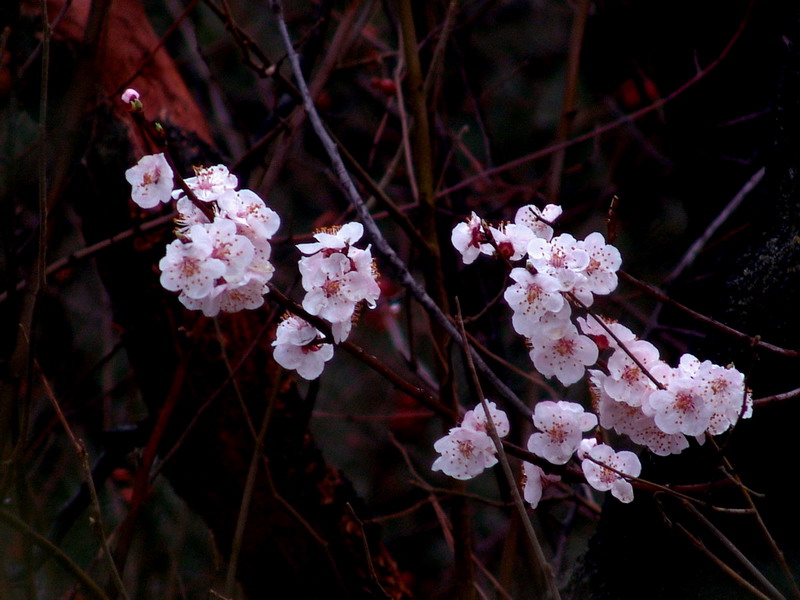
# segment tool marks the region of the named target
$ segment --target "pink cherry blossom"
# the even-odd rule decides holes
[[[598,440],[594,437],[582,439],[576,451],[576,455],[578,459],[582,461],[591,450],[598,444]]]
[[[608,348],[615,349],[619,347],[617,340],[623,344],[627,344],[637,339],[634,333],[629,329],[623,325],[599,315],[588,315],[590,316],[577,318],[578,325],[582,333],[589,336],[597,343],[601,350]],[[607,327],[603,327],[599,321],[601,321]],[[611,335],[606,329],[610,330]]]
[[[225,165],[219,164],[211,167],[195,168],[195,177],[187,178],[184,182],[200,201],[207,202],[211,202],[215,201],[226,192],[234,190],[238,186],[238,181],[237,177],[229,172],[228,168]],[[172,193],[174,198],[178,198],[184,195],[183,190],[176,190]]]
[[[236,285],[244,279],[245,274],[255,255],[254,246],[247,237],[236,234],[237,229],[235,223],[227,219],[216,218],[212,223],[192,226],[189,233],[193,243],[203,241],[212,245],[212,257],[221,261],[227,266],[222,276],[228,284]]]
[[[180,240],[175,240],[167,246],[166,255],[159,261],[159,268],[161,272],[160,283],[166,289],[172,291],[180,291],[189,298],[200,299],[210,294],[217,279],[223,276],[226,270],[226,265],[223,261],[212,256],[214,248],[208,236],[199,237],[198,241],[192,241],[185,243]]]
[[[732,367],[725,368],[705,360],[697,366],[695,380],[702,394],[708,401],[711,407],[710,423],[707,431],[714,436],[724,432],[736,423],[739,418],[749,418],[752,413],[752,397],[746,389],[743,374],[739,371]]]
[[[125,175],[127,181],[132,187],[132,200],[140,207],[146,209],[152,208],[161,203],[170,202],[173,185],[173,173],[163,153],[152,155],[146,155],[141,158],[136,165],[126,170]]]
[[[524,500],[530,504],[533,509],[537,508],[542,496],[544,487],[554,482],[560,481],[561,477],[557,475],[552,475],[546,474],[539,466],[526,462],[523,465],[523,494]]]
[[[533,336],[541,317],[548,312],[558,312],[564,304],[564,299],[559,291],[559,282],[554,278],[545,274],[533,274],[525,268],[513,268],[510,273],[510,278],[516,282],[509,286],[504,293],[504,298],[514,312],[512,319],[512,325],[515,331],[521,335],[528,337]]]
[[[608,361],[608,369],[610,377],[604,381],[604,389],[614,400],[627,403],[632,406],[641,406],[645,400],[656,388],[655,384],[639,366],[640,363],[652,376],[655,368],[664,363],[660,361],[658,349],[652,344],[644,340],[637,340],[625,343],[626,351],[621,348],[616,349]],[[638,360],[639,365],[632,359],[631,354]]]
[[[470,479],[480,474],[483,470],[496,464],[495,447],[490,437],[483,431],[478,431],[465,427],[455,427],[444,437],[440,439],[434,444],[434,448],[441,456],[436,459],[432,466],[433,471],[440,470],[447,475],[460,480]]]
[[[633,486],[619,472],[629,477],[638,477],[641,472],[641,464],[638,458],[634,453],[627,451],[615,452],[609,445],[599,444],[590,450],[587,457],[582,461],[582,469],[589,485],[600,491],[611,491],[612,495],[624,503],[630,503],[633,499]]]
[[[582,272],[585,277],[580,286],[597,295],[607,295],[616,288],[618,282],[616,273],[621,265],[621,257],[619,251],[614,246],[605,243],[605,239],[601,233],[595,231],[578,244],[588,253],[589,262]]]
[[[303,379],[312,380],[318,378],[323,371],[325,363],[333,357],[334,349],[331,344],[318,342],[324,337],[318,330],[301,318],[296,316],[289,316],[280,323],[276,331],[276,340],[272,343],[274,347],[273,356],[276,362],[286,369],[296,371]]]
[[[596,363],[598,356],[598,349],[595,343],[589,338],[579,334],[576,327],[570,324],[561,337],[553,338],[543,335],[536,335],[528,339],[530,346],[530,357],[538,371],[546,377],[555,377],[564,385],[570,385],[577,382],[583,377],[586,367]]]
[[[488,431],[488,425],[486,415],[483,404],[478,404],[474,409],[465,413],[461,426],[472,429],[476,431]],[[494,425],[497,432],[498,437],[505,437],[510,431],[510,426],[508,418],[505,412],[498,408],[495,403],[487,400],[486,402]]]
[[[453,230],[451,236],[451,242],[455,248],[461,253],[464,264],[471,264],[478,256],[481,252],[481,247],[485,242],[485,233],[483,232],[481,220],[474,211],[466,222],[459,223]]]
[[[352,222],[338,226],[316,232],[313,237],[318,241],[312,243],[298,244],[297,246],[300,251],[307,255],[311,255],[320,252],[326,253],[332,250],[346,251],[348,247],[360,240],[363,235],[363,224],[356,222]]]
[[[499,236],[495,236],[495,242],[502,254],[511,261],[516,261],[522,259],[527,253],[527,247],[530,242],[536,235],[532,230],[525,226],[510,223],[504,225],[501,230]],[[497,230],[490,228],[492,235]]]
[[[124,91],[121,96],[122,102],[128,104],[135,100],[139,100],[140,96],[139,92],[135,89],[129,88]]]
[[[363,235],[363,226],[358,223],[349,223],[339,228],[314,234],[317,242],[297,245],[305,255],[299,262],[299,268],[302,278],[301,283],[306,292],[303,302],[303,308],[313,315],[317,315],[335,325],[351,321],[358,305],[364,301],[373,309],[380,294],[376,271],[370,248],[361,249],[351,245]],[[350,332],[350,326],[341,325],[333,328],[334,340],[338,343]]]
[[[528,449],[533,453],[544,458],[554,464],[564,464],[569,461],[581,442],[583,432],[589,431],[597,425],[597,417],[593,414],[587,413],[580,404],[564,401],[544,401],[538,403],[534,410],[533,420],[534,424],[541,432],[532,434],[528,442]]]
[[[539,238],[534,238],[529,244],[528,249],[529,261],[538,272],[549,274],[559,281],[561,291],[572,291],[576,285],[584,281],[582,273],[589,264],[590,260],[587,252],[575,238],[569,234],[562,234],[549,241]]]
[[[239,233],[246,236],[253,241],[261,239],[269,240],[277,231],[280,225],[280,219],[276,212],[269,208],[259,196],[250,190],[244,189],[239,191],[227,190],[216,199],[220,214],[236,223]]]
[[[704,394],[703,388],[690,378],[679,376],[671,379],[664,390],[656,390],[649,396],[649,404],[654,413],[655,422],[659,429],[668,434],[682,433],[691,436],[699,436],[709,428],[714,407]]]
[[[535,237],[541,238],[547,241],[551,241],[553,234],[553,229],[550,225],[562,214],[562,209],[559,205],[548,204],[542,211],[534,205],[529,205],[521,207],[515,215],[514,224],[519,226],[523,226],[532,232]]]

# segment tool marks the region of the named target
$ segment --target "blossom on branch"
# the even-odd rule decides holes
[[[460,426],[451,428],[448,434],[434,443],[434,449],[441,455],[433,463],[432,470],[441,471],[447,475],[460,480],[470,479],[480,474],[485,469],[497,464],[496,449],[493,441],[487,432],[487,417],[482,404],[478,404],[473,410],[467,411]],[[499,437],[507,435],[510,429],[506,413],[487,400],[487,404],[492,421]]]
[[[352,245],[363,236],[363,225],[353,222],[330,230],[318,232],[314,235],[316,242],[298,245],[298,249],[306,255],[299,262],[299,268],[302,278],[301,282],[306,294],[303,300],[303,308],[311,314],[323,318],[333,325],[334,342],[338,343],[346,339],[357,308],[363,302],[373,309],[381,292],[377,280],[377,272],[369,246],[363,250]]]
[[[537,508],[542,496],[544,488],[551,483],[562,480],[560,476],[546,474],[539,466],[526,462],[523,465],[523,494],[524,500],[530,504],[533,509]]]
[[[140,208],[149,209],[170,201],[173,187],[173,172],[163,153],[152,155],[145,155],[132,167],[125,171],[125,178],[132,187],[131,198]]]
[[[528,450],[554,464],[560,465],[568,462],[581,443],[582,433],[593,429],[597,424],[597,418],[594,414],[586,412],[582,406],[576,403],[565,401],[542,401],[537,404],[534,410],[533,423],[541,432],[532,434],[528,442]]]
[[[587,481],[591,486],[599,491],[611,491],[612,495],[624,503],[630,503],[633,499],[633,488],[631,484],[624,476],[636,478],[641,474],[641,464],[637,456],[629,451],[616,452],[609,446],[605,444],[598,444],[588,452],[587,457],[582,460],[582,469]]]
[[[332,358],[334,351],[332,343],[322,343],[323,335],[317,329],[300,317],[292,315],[286,317],[279,325],[276,332],[276,338],[271,345],[274,347],[273,356],[276,362],[286,369],[296,371],[303,379],[312,380],[318,378],[324,369],[324,364]]]

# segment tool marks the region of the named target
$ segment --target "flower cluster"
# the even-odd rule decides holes
[[[702,362],[691,354],[683,354],[677,367],[671,367],[659,357],[658,349],[648,342],[637,338],[631,331],[618,323],[603,323],[618,338],[618,342],[595,320],[581,320],[582,329],[612,351],[607,363],[607,373],[599,370],[590,370],[590,382],[601,426],[615,430],[658,455],[678,454],[690,445],[686,436],[695,437],[702,443],[705,434],[718,435],[728,430],[741,418],[749,418],[752,413],[752,398],[745,385],[743,373],[732,367],[722,367],[707,360]]]
[[[295,370],[302,377],[308,380],[313,380],[320,376],[324,368],[324,364],[332,358],[334,350],[332,344],[322,342],[323,337],[322,333],[302,318],[289,314],[278,326],[274,343],[273,359],[286,369]]]
[[[586,367],[594,364],[598,356],[597,345],[588,337],[581,334],[572,322],[571,297],[586,306],[592,305],[594,296],[611,293],[618,283],[616,273],[622,262],[617,249],[606,243],[601,233],[592,233],[584,240],[577,240],[567,233],[555,236],[550,223],[562,213],[560,207],[548,204],[543,211],[532,205],[519,208],[513,221],[498,228],[487,226],[474,214],[466,221],[453,229],[452,242],[468,264],[480,254],[499,254],[511,261],[526,259],[525,266],[511,269],[510,276],[514,283],[505,290],[504,297],[513,311],[512,324],[515,331],[526,338],[530,351],[530,358],[539,372],[548,377],[555,377],[565,385],[575,383],[583,377]]]
[[[380,291],[377,281],[377,273],[369,245],[365,250],[353,246],[363,236],[363,226],[355,221],[339,227],[314,234],[315,242],[297,245],[304,255],[299,264],[303,287],[306,293],[302,305],[309,314],[317,316],[330,323],[334,343],[340,343],[348,337],[359,306],[365,303],[371,308],[375,307]],[[321,374],[324,363],[333,356],[332,344],[321,341],[324,336],[304,320],[297,317],[289,317],[278,327],[278,336],[274,343],[276,361],[285,368],[295,370],[305,379],[314,379]]]
[[[195,169],[195,176],[184,181],[195,198],[191,200],[182,189],[173,189],[173,174],[163,154],[145,156],[133,167],[126,171],[126,177],[132,186],[132,200],[142,208],[149,208],[177,199],[178,221],[177,239],[167,246],[165,255],[159,263],[162,287],[179,293],[179,300],[189,309],[202,310],[206,316],[215,316],[221,311],[230,312],[261,307],[274,269],[270,261],[271,249],[270,240],[280,225],[280,219],[257,194],[247,189],[237,190],[238,179],[223,165]],[[209,205],[207,213],[196,205],[195,201]]]
[[[472,410],[466,412],[460,426],[451,428],[448,434],[434,443],[434,448],[441,456],[436,459],[431,468],[435,471],[440,470],[447,475],[460,480],[470,479],[480,474],[484,469],[494,466],[497,462],[496,451],[493,441],[487,432],[488,423],[483,404],[479,404]],[[510,431],[509,421],[505,412],[497,408],[495,403],[487,401],[490,416],[499,437],[505,437]]]
[[[591,314],[573,319],[574,306],[585,312],[593,304],[595,295],[607,295],[616,288],[621,259],[619,251],[596,232],[579,241],[567,233],[555,236],[551,224],[562,213],[560,208],[550,204],[542,210],[530,205],[519,209],[513,222],[495,228],[482,221],[475,213],[454,228],[451,241],[468,265],[481,254],[498,255],[509,261],[525,260],[525,266],[510,269],[511,284],[503,294],[513,312],[512,325],[515,331],[526,338],[532,362],[539,372],[566,385],[578,382],[604,351],[608,352],[605,369],[589,369],[595,415],[578,404],[564,401],[543,401],[536,405],[532,420],[537,430],[528,440],[528,451],[555,465],[566,465],[576,453],[588,483],[597,490],[608,491],[624,503],[633,500],[633,489],[629,479],[638,477],[642,467],[636,455],[628,451],[615,452],[612,448],[582,435],[599,425],[623,435],[658,455],[677,454],[689,446],[688,437],[694,437],[702,444],[705,435],[718,435],[752,413],[752,401],[741,372],[685,354],[674,369],[661,359],[657,348],[620,324]],[[546,474],[539,465],[524,464],[524,495],[534,508],[541,498],[543,486],[558,477]],[[483,470],[462,458],[456,470],[462,479]],[[466,433],[451,434],[436,444],[453,450]]]

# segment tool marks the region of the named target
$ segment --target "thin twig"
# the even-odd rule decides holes
[[[694,506],[685,500],[680,503],[690,512],[719,540],[721,544],[739,560],[748,572],[750,572],[777,600],[785,600],[785,596],[771,583],[739,549],[730,539],[726,536],[706,517]]]
[[[644,107],[630,114],[571,139],[531,153],[494,168],[486,170],[462,181],[438,193],[438,197],[445,196],[480,181],[484,181],[493,176],[547,156],[562,149],[568,148],[576,144],[593,139],[620,126],[637,120],[658,109],[679,96],[703,79],[723,61],[740,37],[744,29],[755,0],[750,0],[737,30],[718,56],[703,69],[699,70],[694,76],[671,93]]]
[[[666,284],[677,279],[687,267],[691,265],[711,238],[721,226],[739,206],[746,197],[755,189],[762,179],[765,173],[765,169],[763,166],[751,177],[717,216],[698,239],[691,245],[681,260],[666,278],[662,284]]]
[[[618,271],[618,277],[632,284],[657,299],[688,314],[695,319],[729,335],[747,342],[751,347],[760,348],[778,354],[790,357],[800,357],[800,351],[787,349],[762,341],[760,336],[754,336],[744,333],[700,313],[676,301],[658,288],[639,279],[623,271]]]
[[[249,513],[258,471],[258,466],[261,461],[264,441],[271,417],[281,372],[276,368],[270,384],[269,397],[262,421],[260,430],[257,435],[248,471],[236,524],[225,582],[225,596],[233,597],[238,561]]]
[[[26,523],[4,509],[0,508],[0,520],[24,535],[41,548],[50,554],[65,570],[69,572],[84,586],[87,591],[99,600],[110,600],[100,586],[76,563],[60,548],[45,537],[35,531]]]
[[[337,147],[330,138],[315,108],[299,64],[299,59],[293,47],[282,13],[282,3],[278,0],[273,0],[272,7],[297,83],[303,97],[304,106],[315,132],[329,156],[348,199],[356,210],[376,248],[395,269],[401,282],[454,340],[461,340],[458,330],[420,284],[413,277],[405,264],[383,236],[350,177],[339,154]],[[468,346],[476,366],[487,378],[502,396],[524,415],[528,415],[532,412],[506,384],[489,368],[476,351]]]
[[[389,600],[392,599],[382,586],[375,570],[368,541],[366,535],[364,524],[356,513],[350,502],[346,502],[346,506],[351,516],[359,527],[360,534],[362,539],[368,571],[371,579],[373,583],[382,594]]]
[[[503,444],[499,437],[478,377],[469,352],[464,352],[468,369],[471,374],[476,393],[483,408],[487,423],[487,431],[495,446],[498,458],[501,464],[518,513],[520,517],[537,561],[550,593],[551,600],[560,600],[560,595],[552,568],[547,560],[524,505],[517,483],[507,458]],[[457,306],[457,316],[465,347],[469,347],[467,342],[466,331],[461,317],[460,304],[456,298]]]
[[[756,407],[763,406],[770,403],[782,401],[795,398],[800,396],[800,388],[797,388],[788,392],[760,398],[753,400],[753,406]]]
[[[759,590],[708,549],[701,540],[689,532],[687,528],[678,522],[676,526],[681,533],[686,536],[693,545],[717,565],[717,567],[730,577],[737,583],[756,597],[762,600],[773,600]]]
[[[576,113],[576,101],[579,73],[580,58],[586,24],[592,0],[579,0],[575,9],[575,14],[571,29],[564,95],[561,108],[561,114],[557,128],[556,143],[563,143],[569,136]],[[552,153],[550,169],[548,176],[546,195],[547,204],[557,203],[561,186],[561,181],[566,151],[566,146]]]
[[[159,228],[172,223],[177,213],[172,213],[158,217],[126,230],[120,233],[80,249],[67,256],[56,260],[46,267],[44,275],[51,275],[73,265],[78,261],[92,256],[121,242],[132,238],[138,234]],[[17,292],[24,290],[28,283],[23,280],[17,283],[16,288]],[[0,305],[8,299],[8,293],[4,292],[0,294]]]
[[[94,514],[94,525],[99,536],[102,549],[107,561],[112,578],[118,592],[124,600],[129,600],[108,543],[108,540],[103,523],[101,506],[93,478],[91,466],[88,459],[88,453],[83,442],[76,437],[70,426],[48,381],[37,362],[35,362],[45,393],[65,430],[71,444],[80,460],[90,494],[92,507]]]
[[[776,541],[769,531],[753,499],[751,490],[744,485],[739,476],[734,470],[732,465],[727,457],[720,449],[713,436],[707,436],[710,444],[716,451],[722,461],[724,467],[731,478],[737,485],[750,508],[753,510],[753,515],[759,528],[775,558],[779,565],[795,599],[800,599],[800,589],[782,551],[778,546]]]

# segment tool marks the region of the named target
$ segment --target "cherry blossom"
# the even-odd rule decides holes
[[[511,261],[517,261],[523,258],[527,253],[527,247],[531,240],[536,237],[536,233],[524,225],[519,225],[512,223],[504,225],[500,230],[490,227],[490,231],[501,254]]]
[[[585,317],[579,317],[576,319],[581,332],[593,339],[601,351],[609,348],[616,349],[620,346],[617,340],[623,344],[627,344],[636,340],[636,335],[629,329],[620,323],[610,320],[598,315],[592,315]],[[611,335],[606,329],[610,330]]]
[[[578,244],[587,252],[589,259],[588,264],[583,271],[584,279],[579,285],[595,295],[607,295],[617,287],[618,280],[616,273],[621,265],[621,257],[619,252],[614,246],[605,243],[605,239],[601,233],[595,231]]]
[[[576,455],[578,459],[582,461],[591,450],[598,444],[598,440],[594,437],[582,439],[576,451]]]
[[[247,238],[236,233],[236,224],[227,219],[216,218],[212,223],[205,225],[195,225],[190,230],[190,236],[193,242],[205,240],[213,246],[212,258],[222,260],[226,267],[225,271],[222,276],[228,284],[237,284],[244,279],[245,274],[255,255],[255,250],[251,241]]]
[[[638,477],[641,472],[641,464],[637,456],[629,451],[616,452],[609,446],[605,444],[599,444],[589,451],[588,455],[582,462],[582,469],[587,481],[591,486],[599,491],[611,491],[612,495],[624,503],[630,503],[633,499],[633,486],[620,473],[630,477]]]
[[[681,433],[691,436],[698,436],[705,432],[711,424],[711,417],[713,413],[713,407],[704,394],[703,388],[692,379],[682,376],[671,378],[664,390],[656,390],[649,396],[649,404],[654,412],[655,423],[662,432],[669,434]]]
[[[140,94],[136,89],[128,88],[122,93],[121,98],[122,102],[128,104],[134,101],[139,100]]]
[[[376,271],[370,248],[361,249],[351,245],[362,237],[364,227],[358,223],[349,223],[339,228],[315,233],[316,242],[297,245],[305,255],[299,262],[299,268],[302,278],[301,282],[306,294],[303,300],[303,308],[311,314],[321,317],[333,325],[334,342],[340,343],[349,334],[350,325],[343,325],[351,321],[359,304],[363,302],[373,309],[380,294]]]
[[[320,342],[323,336],[317,329],[300,317],[294,316],[288,316],[279,325],[276,331],[276,338],[272,344],[274,348],[273,355],[276,362],[286,369],[296,371],[303,379],[312,380],[318,378],[323,371],[325,362],[332,358],[334,351],[332,344]]]
[[[481,247],[485,242],[485,235],[482,228],[482,222],[475,212],[472,212],[471,216],[464,222],[458,224],[453,230],[451,236],[451,241],[456,250],[461,253],[464,264],[472,264],[481,252]]]
[[[554,278],[545,274],[533,274],[525,268],[513,268],[510,273],[510,278],[516,282],[508,287],[504,293],[504,298],[514,312],[512,323],[514,330],[522,336],[530,337],[534,335],[541,317],[548,312],[558,312],[564,304],[564,299],[559,291],[559,282]]]
[[[541,432],[532,434],[528,442],[528,449],[533,453],[544,458],[554,464],[566,464],[581,443],[582,433],[590,430],[597,425],[597,417],[593,414],[586,412],[582,406],[576,403],[565,401],[544,401],[538,403],[534,410],[533,420],[534,424]]]
[[[554,482],[560,481],[561,477],[557,475],[552,475],[546,474],[539,466],[526,462],[523,465],[523,494],[524,500],[530,504],[533,509],[537,508],[542,496],[544,487]]]
[[[628,436],[632,442],[646,447],[655,454],[661,456],[680,453],[687,448],[689,444],[686,436],[680,433],[670,434],[665,433],[658,428],[653,417],[645,414],[640,406],[632,406],[624,402],[617,401],[610,397],[603,389],[603,378],[609,377],[598,371],[590,371],[593,393],[600,426],[606,429],[613,429],[619,434]]]
[[[185,182],[189,189],[194,193],[198,200],[205,202],[211,202],[216,200],[226,192],[234,190],[238,186],[238,181],[237,177],[229,172],[228,168],[225,165],[220,164],[213,166],[200,168],[195,166],[195,177],[187,178]],[[172,197],[177,199],[184,195],[183,190],[176,190],[172,192]]]
[[[252,240],[259,239],[270,239],[277,231],[280,225],[280,219],[275,211],[266,206],[265,202],[256,194],[250,190],[244,189],[238,191],[228,190],[222,193],[217,199],[217,203],[221,215],[236,223],[239,233],[246,236]]]
[[[125,171],[125,178],[132,187],[132,200],[140,207],[146,209],[154,208],[160,203],[170,202],[173,185],[173,173],[163,153],[152,155],[145,155],[132,167]]]
[[[711,415],[709,421],[708,433],[714,435],[722,433],[735,424],[739,418],[749,418],[752,414],[752,397],[745,387],[744,376],[741,372],[732,367],[722,367],[707,361],[698,364],[695,375],[695,380],[704,398],[706,398],[711,408]],[[684,363],[683,356],[680,363]]]
[[[482,473],[484,469],[493,466],[497,463],[494,444],[490,437],[483,431],[477,431],[467,427],[455,427],[444,437],[434,443],[434,448],[441,456],[436,459],[431,467],[434,472],[440,470],[447,475],[460,480],[470,479]]]
[[[434,444],[434,449],[442,455],[433,463],[432,470],[440,470],[452,477],[463,480],[473,478],[485,469],[497,463],[495,444],[487,433],[488,423],[482,402],[466,413],[460,426],[450,429],[449,433]],[[497,408],[496,404],[487,400],[486,403],[498,436],[505,437],[510,430],[509,420],[505,412]]]
[[[198,236],[198,240],[186,242],[176,239],[166,247],[166,255],[159,261],[159,268],[161,272],[160,283],[166,289],[172,291],[179,291],[186,296],[193,299],[199,299],[209,295],[212,291],[216,280],[224,275],[227,266],[222,260],[213,257],[214,248],[209,236]],[[197,225],[191,229],[203,228]]]
[[[518,226],[523,226],[532,232],[534,236],[549,241],[553,238],[553,229],[550,224],[554,222],[562,213],[562,209],[559,205],[548,204],[541,210],[534,205],[527,205],[520,208],[515,215],[514,224]]]
[[[598,348],[590,338],[579,334],[576,327],[570,324],[560,337],[555,338],[545,335],[535,335],[528,340],[530,345],[530,357],[538,371],[546,377],[556,377],[563,385],[570,385],[580,380],[584,375],[585,367],[594,364],[598,357]]]
[[[528,249],[529,261],[538,272],[549,274],[559,281],[561,291],[569,292],[583,280],[582,271],[588,266],[590,261],[588,253],[582,248],[580,243],[570,234],[562,234],[549,241],[539,238],[534,238],[529,244]]]
[[[488,431],[488,425],[485,411],[482,403],[477,405],[474,409],[465,413],[461,426],[465,427],[478,431]],[[498,436],[499,437],[505,437],[510,431],[510,426],[508,418],[505,412],[497,408],[495,403],[487,400],[486,403]]]
[[[604,381],[604,390],[614,399],[635,406],[642,406],[651,393],[656,389],[656,385],[638,365],[642,365],[652,376],[656,367],[660,365],[665,366],[659,357],[659,350],[652,344],[643,339],[625,343],[625,349],[617,348],[608,361],[608,369],[610,377]],[[634,361],[631,355],[635,357],[639,364]]]
[[[360,240],[363,235],[363,224],[356,222],[351,222],[341,226],[323,230],[316,232],[313,237],[318,241],[312,243],[298,244],[297,246],[300,251],[307,255],[312,255],[321,251],[328,252],[332,250],[347,250],[349,246]]]

